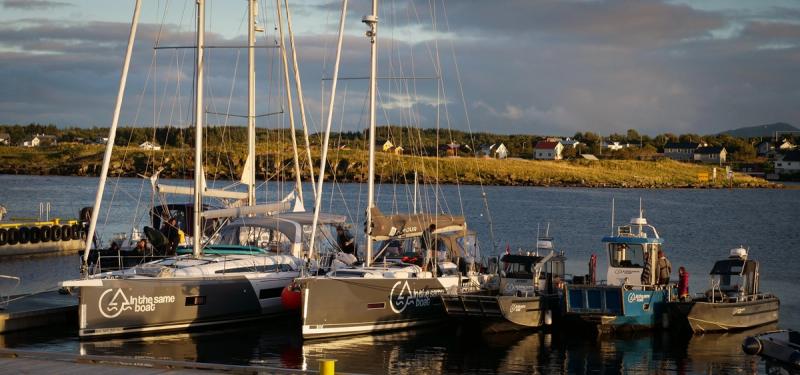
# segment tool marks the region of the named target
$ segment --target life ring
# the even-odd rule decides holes
[[[41,230],[39,227],[30,227],[30,243],[32,244],[36,244],[40,242],[41,240],[42,235]]]
[[[72,227],[69,225],[63,225],[61,228],[62,233],[61,237],[62,241],[70,241],[72,236]]]
[[[54,241],[61,241],[62,239],[62,227],[57,225],[53,226],[52,226],[50,231],[51,233],[51,240]]]
[[[74,224],[71,226],[72,234],[71,238],[72,240],[76,240],[80,239],[81,235],[80,234],[81,226],[78,224]]]
[[[8,233],[6,229],[0,229],[0,246],[1,246],[5,245],[8,241]]]
[[[51,241],[52,237],[51,227],[49,226],[44,226],[40,228],[40,236],[41,242],[45,243]]]
[[[7,230],[8,235],[8,239],[7,244],[10,245],[15,245],[20,242],[19,241],[20,237],[19,229],[17,228],[11,228]]]

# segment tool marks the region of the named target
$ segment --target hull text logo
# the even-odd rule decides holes
[[[408,281],[399,281],[394,284],[391,290],[389,298],[391,309],[396,313],[401,313],[406,310],[409,306],[418,307],[427,307],[431,305],[431,298],[433,298],[444,293],[444,289],[433,289],[413,290],[409,285]]]
[[[125,311],[131,310],[134,312],[154,312],[158,304],[174,303],[176,299],[174,295],[148,296],[144,295],[134,296],[128,296],[119,288],[115,289],[111,288],[103,292],[98,300],[98,307],[101,315],[109,319],[117,317]]]

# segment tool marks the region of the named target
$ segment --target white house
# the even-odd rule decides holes
[[[534,149],[534,158],[540,160],[562,160],[562,153],[564,146],[559,142],[544,141],[540,141],[535,144]]]
[[[160,145],[147,141],[139,145],[140,150],[141,149],[148,150],[161,150],[161,149]]]
[[[693,156],[694,160],[704,163],[713,164],[722,164],[726,162],[727,150],[723,147],[698,147],[694,152]]]
[[[57,140],[55,136],[42,134],[36,134],[31,138],[23,141],[22,146],[25,147],[53,146],[57,145]]]
[[[505,145],[502,142],[494,151],[494,153],[495,157],[499,159],[503,159],[507,158],[508,154],[508,150]]]
[[[778,156],[774,162],[775,172],[780,175],[783,174],[789,174],[800,173],[800,150],[794,150],[787,153]]]
[[[779,144],[778,149],[781,151],[785,151],[794,150],[796,147],[796,145],[795,145],[788,140],[784,139],[780,145]]]
[[[559,142],[566,148],[567,147],[569,147],[576,148],[581,142],[572,139],[568,137],[564,140]]]
[[[621,150],[621,149],[630,146],[627,144],[622,144],[621,142],[617,141],[603,141],[602,146],[604,148],[613,151]]]
[[[10,136],[8,133],[0,133],[0,145],[8,145],[11,143]]]

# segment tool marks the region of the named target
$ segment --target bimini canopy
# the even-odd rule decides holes
[[[372,227],[369,233],[375,240],[399,239],[417,237],[421,236],[423,232],[432,224],[436,226],[434,233],[438,234],[462,230],[466,230],[466,223],[464,217],[441,214],[437,215],[433,214],[417,214],[411,215],[407,214],[383,215],[377,207],[371,208],[372,222]]]

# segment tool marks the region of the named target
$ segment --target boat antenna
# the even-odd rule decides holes
[[[110,128],[102,165],[98,187],[91,215],[81,271],[88,273],[88,259],[95,235],[97,222],[109,168],[119,120],[128,74],[139,18],[141,6],[141,0],[137,0],[134,9],[126,52],[120,79],[119,87],[114,108],[112,123]]]
[[[616,198],[612,197],[612,202],[611,221],[611,234],[613,237],[614,233],[614,229],[615,213],[615,199]]]

